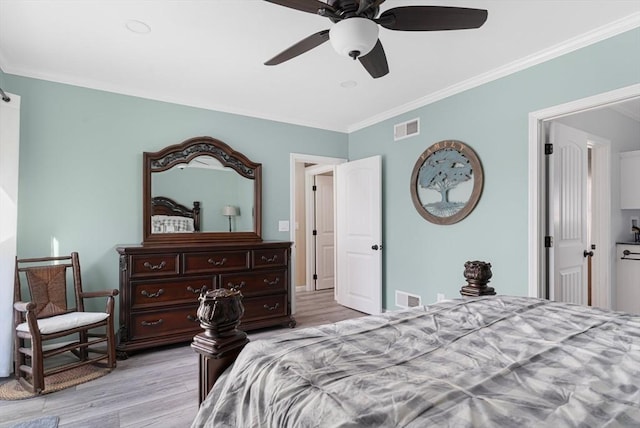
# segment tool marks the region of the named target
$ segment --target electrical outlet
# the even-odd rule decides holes
[[[441,302],[441,301],[445,300],[445,294],[441,293],[438,293],[437,296],[437,302]]]

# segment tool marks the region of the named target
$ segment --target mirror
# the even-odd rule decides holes
[[[196,137],[179,144],[170,146],[158,152],[144,152],[143,160],[143,243],[180,243],[234,240],[261,240],[261,164],[253,162],[221,141],[210,137]]]

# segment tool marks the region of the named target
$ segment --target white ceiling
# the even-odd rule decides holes
[[[404,32],[379,29],[389,64],[390,74],[373,80],[358,62],[337,55],[328,42],[281,65],[269,67],[262,65],[266,60],[303,38],[333,25],[328,19],[259,0],[197,0],[193,1],[127,0],[0,0],[0,68],[6,73],[25,76],[158,100],[338,131],[349,132],[463,90],[630,29],[640,26],[640,0],[387,0],[381,7],[381,11],[397,6],[412,5],[458,6],[488,9],[488,20],[481,29],[435,32]],[[152,29],[149,34],[136,34],[126,28],[128,20],[142,21]],[[343,88],[343,82],[356,82],[356,87]]]

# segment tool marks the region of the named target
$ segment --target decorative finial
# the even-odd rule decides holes
[[[487,284],[492,277],[491,264],[487,262],[479,261],[467,261],[464,266],[465,266],[464,275],[468,284],[460,289],[460,294],[463,296],[474,296],[495,295],[496,293],[493,287],[488,287]]]

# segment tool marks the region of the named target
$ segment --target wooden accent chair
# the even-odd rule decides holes
[[[15,376],[24,387],[31,392],[39,394],[45,389],[45,377],[87,364],[97,363],[111,369],[116,367],[115,342],[113,322],[114,298],[118,293],[117,289],[83,293],[78,252],[73,252],[69,256],[20,259],[16,258],[14,300],[15,347],[14,352]],[[84,299],[106,297],[106,307],[104,312],[85,312]],[[71,351],[76,358],[70,359],[58,358],[45,366],[45,359],[67,352]],[[71,269],[73,281],[73,289],[67,290],[67,269]],[[28,288],[30,301],[22,301],[22,292]],[[100,349],[92,348],[94,345],[106,342],[106,347]],[[75,307],[70,307],[68,300],[68,291],[74,292],[69,299]],[[22,282],[26,281],[28,286],[23,289]],[[62,342],[60,338],[65,338],[66,342]]]

